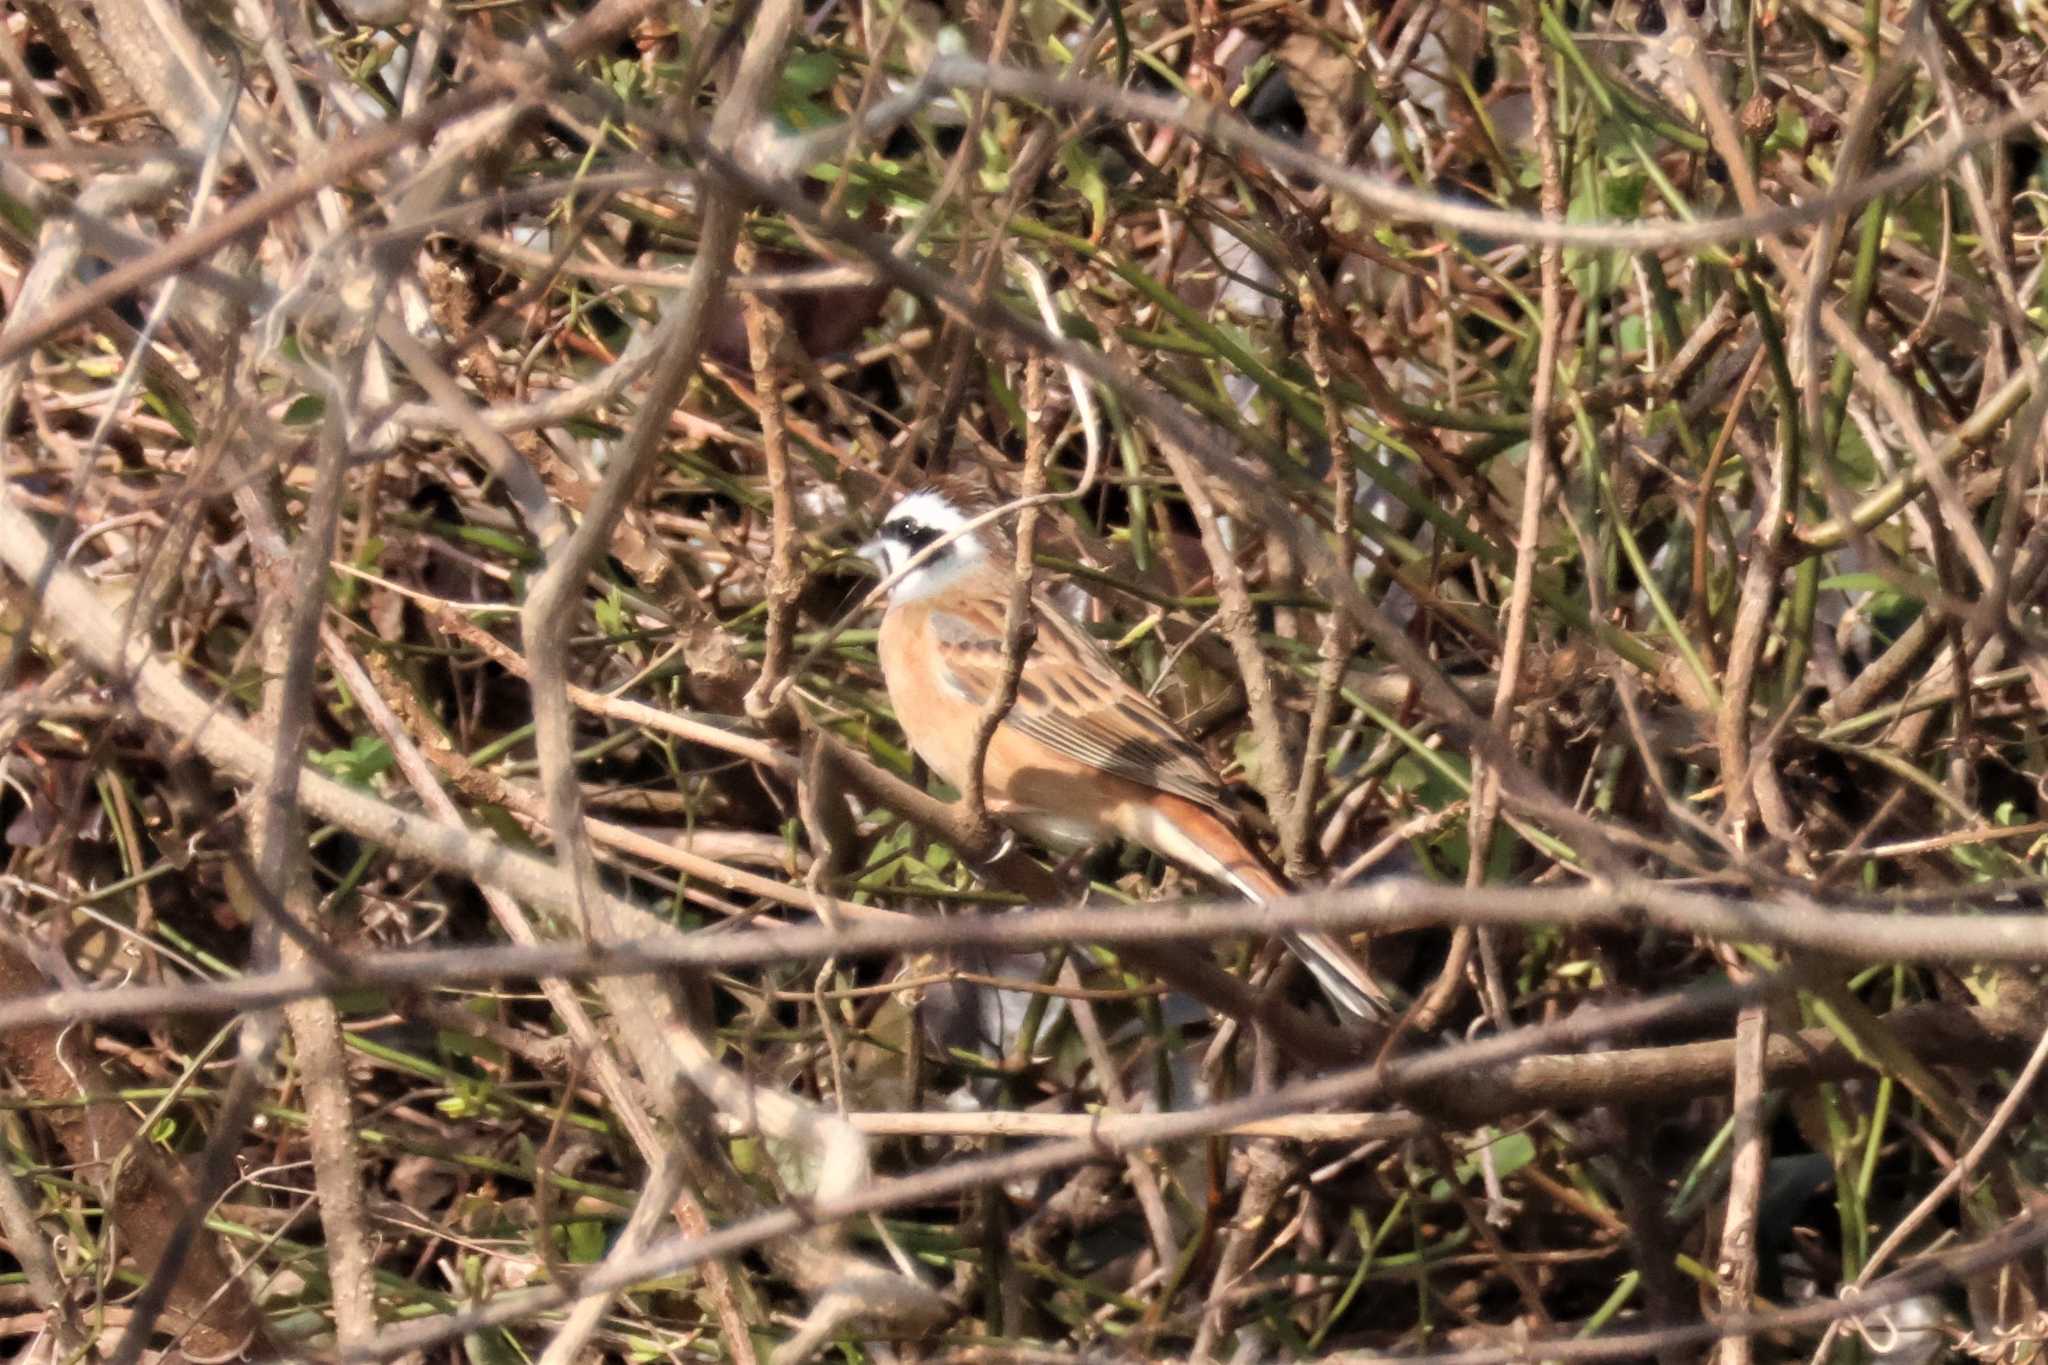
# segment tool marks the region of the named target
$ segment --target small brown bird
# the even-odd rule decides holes
[[[1055,850],[1068,851],[1120,838],[1139,844],[1257,902],[1281,898],[1288,889],[1246,840],[1226,789],[1204,754],[1151,700],[1122,677],[1101,647],[1075,622],[1034,595],[1035,639],[1021,673],[1016,702],[994,733],[982,772],[988,809],[995,818]],[[956,538],[907,574],[892,590],[880,631],[879,656],[890,699],[914,750],[943,780],[964,789],[979,715],[1001,684],[1013,552],[1006,536],[990,524]],[[995,504],[985,492],[958,479],[942,478],[898,500],[861,554],[888,574]],[[1363,1019],[1385,1018],[1395,1011],[1389,994],[1348,950],[1327,934],[1305,931],[1288,935],[1289,944],[1344,1013]]]

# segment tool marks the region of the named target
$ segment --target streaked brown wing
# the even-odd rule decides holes
[[[1221,810],[1228,809],[1221,784],[1202,753],[1149,698],[1126,682],[1097,643],[1076,624],[1042,602],[1034,602],[1039,631],[1013,706],[1003,723],[1061,754],[1098,769]],[[979,707],[996,692],[1003,676],[1002,604],[975,602],[935,609],[930,618],[944,684]]]

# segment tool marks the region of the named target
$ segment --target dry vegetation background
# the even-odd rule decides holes
[[[1395,0],[732,0],[721,5],[19,0],[5,14],[0,207],[0,584],[0,1041],[7,1350],[23,1359],[647,1360],[1504,1359],[2034,1359],[2048,1290],[2043,1113],[2044,624],[2044,29],[2040,0],[1737,0],[1707,5]],[[1038,574],[1211,749],[1308,895],[1278,907],[1159,908],[1208,894],[1134,850],[1056,869],[926,784],[885,705],[854,545],[920,470],[1054,493],[1036,505]],[[1265,931],[1308,922],[1357,931],[1415,1004],[1396,1026],[1345,1032]]]

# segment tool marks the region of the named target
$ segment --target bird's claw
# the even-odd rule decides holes
[[[997,835],[997,844],[984,856],[966,855],[966,860],[979,872],[986,872],[1001,864],[1017,847],[1016,832],[1006,827],[997,826],[994,831]],[[978,839],[972,842],[979,843]]]

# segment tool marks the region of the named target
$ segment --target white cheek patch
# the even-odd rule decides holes
[[[935,595],[957,582],[976,566],[982,556],[976,551],[961,552],[967,548],[959,542],[950,547],[912,571],[900,581],[892,593],[892,601],[912,601]],[[907,560],[907,555],[899,546],[896,552]]]
[[[913,558],[917,551],[887,531],[890,524],[907,521],[943,537],[960,529],[971,519],[934,491],[913,493],[895,504],[885,520],[883,533],[874,543],[884,558],[881,562],[884,572],[892,574]],[[935,595],[955,583],[987,557],[981,537],[971,534],[955,538],[927,558],[895,586],[891,593],[891,601],[908,602]]]

